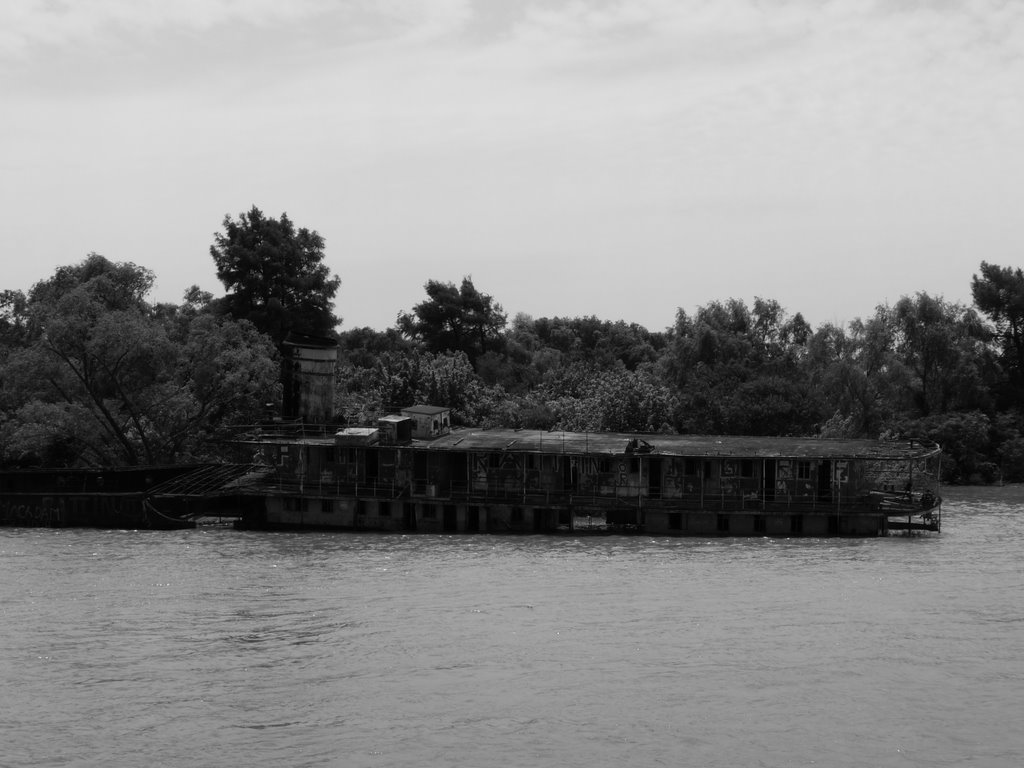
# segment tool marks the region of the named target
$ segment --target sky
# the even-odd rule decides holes
[[[664,330],[677,315],[716,300],[771,298],[816,326],[871,316],[875,307],[921,291],[970,305],[970,281],[982,261],[1017,267],[1024,257],[1024,0],[174,0],[3,0],[0,11],[0,289],[24,289],[92,253],[150,268],[157,277],[151,300],[178,303],[191,285],[223,296],[209,249],[225,218],[256,207],[323,235],[327,266],[343,281],[335,305],[344,330],[364,326],[383,330],[424,298],[428,279],[458,284],[467,275],[512,317],[594,316]]]

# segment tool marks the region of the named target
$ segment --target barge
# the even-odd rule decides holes
[[[881,536],[900,531],[941,531],[940,446],[926,441],[555,432],[503,429],[450,429],[448,409],[421,405],[381,419],[372,427],[318,430],[305,425],[270,425],[245,438],[263,472],[250,474],[251,482],[234,487],[240,528],[400,531],[434,533],[632,533],[687,536]]]

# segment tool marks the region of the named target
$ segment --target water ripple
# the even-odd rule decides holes
[[[0,765],[406,766],[616,765],[792,766],[1015,765],[1024,760],[1017,736],[1024,676],[1019,663],[1024,634],[1020,599],[1024,493],[1019,489],[950,490],[942,536],[857,540],[259,534],[213,529],[165,533],[0,528],[0,682],[4,683],[5,742]]]

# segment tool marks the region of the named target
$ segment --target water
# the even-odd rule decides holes
[[[218,527],[179,532],[0,529],[0,766],[462,766],[477,768],[520,766],[1018,766],[1024,763],[1024,559],[1024,490],[974,489],[947,493],[942,535],[854,540],[591,538],[244,533]]]

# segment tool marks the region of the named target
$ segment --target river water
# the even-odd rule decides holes
[[[940,535],[875,539],[684,539],[637,537],[454,536],[241,532],[215,526],[180,533],[0,528],[0,766],[552,766],[983,766],[1021,766],[1024,757],[1024,489],[949,490]]]

